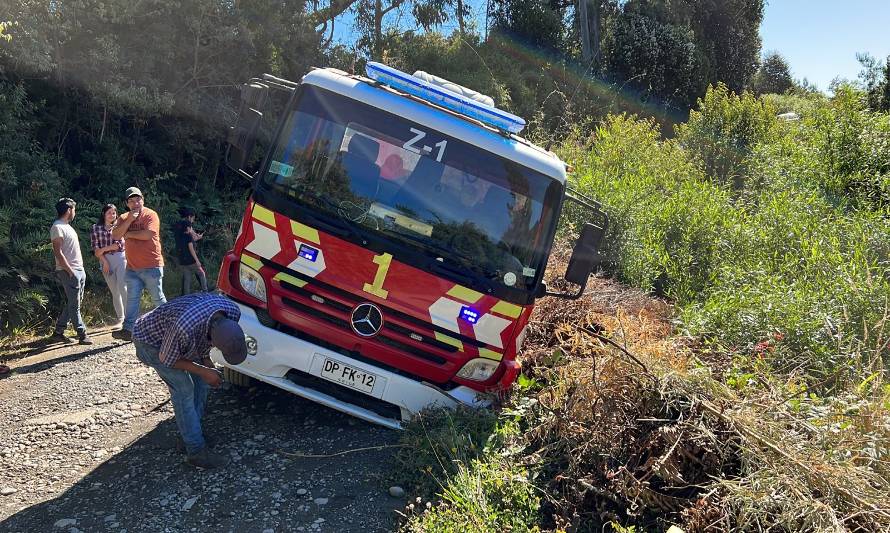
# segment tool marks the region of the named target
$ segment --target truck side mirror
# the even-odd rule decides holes
[[[587,222],[582,229],[581,233],[574,247],[566,272],[565,277],[566,281],[583,287],[587,282],[591,273],[601,262],[601,258],[598,249],[605,230]]]

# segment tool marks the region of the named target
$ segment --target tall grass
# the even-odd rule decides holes
[[[774,107],[750,96],[739,97],[719,88],[710,90],[687,124],[679,126],[677,139],[661,140],[653,123],[623,116],[612,117],[586,138],[579,130],[560,152],[577,170],[572,179],[582,191],[605,202],[613,221],[605,244],[622,280],[664,296],[678,303],[680,327],[690,335],[701,336],[738,354],[770,359],[775,369],[802,372],[822,383],[861,379],[890,361],[884,324],[890,311],[890,226],[878,186],[890,163],[890,132],[887,116],[866,111],[848,89],[831,100],[815,100],[810,114],[797,123],[779,123],[771,114]]]

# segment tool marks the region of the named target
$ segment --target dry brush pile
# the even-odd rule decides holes
[[[690,339],[676,338],[669,304],[610,281],[597,280],[584,297],[576,302],[548,299],[541,302],[525,348],[524,373],[538,384],[530,395],[512,401],[525,404],[524,419],[529,429],[521,434],[524,461],[537,475],[543,498],[541,512],[545,527],[575,531],[598,530],[606,523],[663,527],[676,523],[687,531],[759,530],[796,531],[890,531],[890,453],[890,415],[876,382],[866,389],[841,393],[827,400],[815,397],[773,375],[751,376],[752,385],[740,391],[726,385],[726,380],[704,361],[708,355]]]

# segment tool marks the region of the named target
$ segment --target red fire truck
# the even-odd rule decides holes
[[[599,258],[597,251],[607,220],[599,204],[566,189],[566,165],[557,156],[517,136],[525,121],[496,108],[490,98],[421,71],[411,75],[377,63],[368,63],[366,77],[331,69],[313,69],[298,83],[266,75],[242,86],[239,120],[229,134],[228,166],[254,183],[234,246],[222,263],[217,287],[240,306],[250,354],[242,364],[224,369],[228,379],[237,382],[253,378],[371,422],[394,427],[428,406],[484,405],[492,395],[511,386],[521,369],[516,361],[536,299],[543,296],[578,298]],[[573,293],[551,293],[542,281],[562,208],[568,198],[596,216],[581,229],[565,278],[579,287]],[[272,91],[285,91],[288,101],[266,154],[256,171],[247,168]]]

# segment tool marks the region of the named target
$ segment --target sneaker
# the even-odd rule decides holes
[[[47,341],[53,343],[57,342],[66,344],[70,344],[74,342],[74,340],[67,337],[63,333],[59,332],[55,332],[47,338]]]
[[[210,469],[224,467],[229,463],[229,458],[221,455],[210,452],[209,448],[205,446],[205,448],[195,454],[187,456],[186,462],[191,465],[203,469]]]
[[[79,336],[78,341],[79,345],[93,345],[94,341],[90,339],[87,335],[84,334],[83,336]]]
[[[112,337],[118,339],[128,341],[132,341],[132,333],[125,329],[120,329],[112,332]]]

